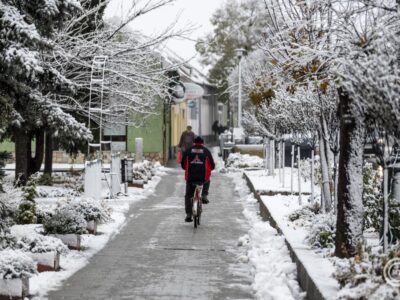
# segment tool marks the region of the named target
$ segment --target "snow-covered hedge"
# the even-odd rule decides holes
[[[48,208],[41,207],[37,207],[36,212],[37,224],[43,224],[43,220],[46,218],[50,218],[53,214],[54,212],[55,211]]]
[[[336,216],[332,214],[317,214],[313,220],[308,233],[306,240],[313,248],[327,248],[331,249],[334,248],[335,237],[336,227]]]
[[[347,259],[331,258],[335,266],[335,271],[334,276],[342,287],[338,294],[337,299],[348,300],[371,299],[379,299],[391,300],[400,299],[400,289],[387,284],[384,277],[384,270],[385,266],[391,258],[398,257],[400,256],[400,246],[393,250],[387,255],[380,253],[375,253],[369,248],[365,249],[361,243],[358,250],[359,252],[357,256],[353,258]]]
[[[154,175],[154,171],[155,167],[153,163],[147,160],[145,160],[142,162],[133,164],[133,179],[136,180],[142,180],[146,181],[152,179],[150,178]]]
[[[43,226],[45,233],[50,234],[81,234],[86,233],[86,227],[87,223],[82,213],[78,212],[75,208],[70,205],[63,205],[55,209],[54,213],[50,216],[46,216],[43,220]]]
[[[310,181],[311,179],[311,167],[312,163],[311,158],[306,158],[308,159],[301,160],[300,163],[300,174],[304,181],[305,182]],[[316,154],[314,161],[314,183],[320,185],[322,184],[322,176],[320,162],[320,157]]]
[[[39,186],[37,189],[37,193],[38,197],[43,198],[57,198],[74,196],[78,196],[81,194],[75,190],[70,188],[66,188],[54,187],[55,188],[41,187]]]
[[[296,222],[296,225],[303,226],[309,225],[315,217],[315,215],[320,213],[320,206],[318,202],[313,203],[315,204],[309,204],[305,205],[299,209],[293,211],[288,217],[289,221]]]
[[[31,235],[22,237],[16,244],[16,248],[17,248],[23,251],[35,253],[42,253],[51,252],[55,251],[59,253],[68,253],[68,248],[64,245],[60,239],[49,236],[45,236],[38,234],[34,234],[36,235]]]
[[[0,253],[0,278],[7,279],[14,279],[24,277],[30,277],[33,275],[37,274],[36,265],[33,260],[20,250],[2,250]]]
[[[12,222],[14,213],[13,209],[7,200],[8,197],[4,194],[0,194],[0,232],[5,231]]]
[[[0,231],[0,250],[2,250],[10,248],[14,248],[16,244],[17,240],[15,236],[11,234],[9,230],[8,229],[4,229],[6,230]]]
[[[74,210],[83,215],[85,220],[88,222],[90,221],[105,222],[110,220],[110,210],[104,202],[98,201],[91,198],[77,198],[63,205],[68,205]]]
[[[308,233],[306,237],[306,242],[314,248],[317,249],[327,248],[331,249],[334,247],[334,243],[336,227],[336,216],[332,214],[325,214],[321,213],[319,204],[316,201],[313,205],[309,204],[304,206],[303,207],[292,212],[288,217],[289,220],[295,223],[296,226],[304,227],[307,229]]]
[[[226,163],[226,167],[229,168],[261,168],[265,165],[263,159],[257,156],[253,156],[246,154],[243,155],[239,153],[230,153],[227,159]]]

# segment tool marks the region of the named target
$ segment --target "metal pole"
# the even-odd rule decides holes
[[[302,205],[301,190],[301,183],[300,166],[300,147],[298,144],[297,149],[297,156],[298,172],[298,193],[299,193],[298,197],[299,201],[299,205]]]
[[[311,152],[311,203],[315,202],[314,201],[314,149],[312,149]]]
[[[267,141],[267,137],[264,137],[263,140],[263,154],[264,164],[264,168],[266,172],[267,174],[268,172],[268,165],[267,150],[268,152],[267,148],[268,146]]]
[[[388,169],[386,165],[386,162],[384,162],[383,179],[383,185],[384,209],[384,214],[383,219],[384,223],[383,230],[383,249],[384,253],[386,253],[388,249],[388,245],[389,243],[388,239],[389,227],[389,211],[388,190]]]
[[[294,183],[294,161],[295,151],[295,147],[292,143],[291,150],[291,193],[293,196],[294,187],[293,189]]]
[[[128,192],[128,172],[127,170],[128,166],[127,157],[125,156],[124,162],[125,166],[124,170],[125,176],[125,184],[124,182],[125,193],[127,196]]]
[[[283,174],[282,187],[285,187],[285,155],[286,157],[285,152],[285,142],[283,139],[282,144],[282,162]]]
[[[280,183],[282,182],[282,178],[281,161],[281,141],[279,141],[278,144],[278,171],[279,181]]]
[[[240,56],[239,61],[239,65],[238,69],[239,77],[239,86],[238,103],[238,127],[241,128],[242,126],[242,91],[241,84],[242,86],[241,73],[241,64],[242,60]]]

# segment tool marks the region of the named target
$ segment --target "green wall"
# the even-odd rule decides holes
[[[0,151],[4,151],[13,152],[15,151],[15,147],[14,143],[8,140],[4,140],[6,141],[0,143]]]
[[[0,142],[0,151],[15,152],[15,143],[10,140],[4,140],[6,141]],[[32,147],[32,151],[35,151],[36,147],[36,145],[35,140],[32,140],[31,147]]]
[[[162,113],[159,111],[158,115],[150,116],[146,121],[144,126],[138,128],[129,126],[127,134],[128,136],[128,152],[135,152],[135,138],[139,137],[143,138],[143,152],[163,152],[163,131],[162,133],[163,124]]]

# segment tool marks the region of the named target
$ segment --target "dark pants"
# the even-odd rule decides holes
[[[196,185],[190,182],[186,182],[185,204],[185,210],[187,215],[191,215],[192,213],[192,202],[191,200],[194,194],[196,187]],[[210,181],[207,182],[203,184],[202,196],[207,196],[208,194],[209,189],[210,185]]]

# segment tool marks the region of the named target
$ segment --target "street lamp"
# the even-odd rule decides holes
[[[241,84],[242,86],[241,77],[241,65],[242,57],[243,57],[245,53],[245,49],[241,48],[235,49],[236,55],[239,61],[238,70],[239,83],[238,81],[239,88],[238,101],[238,123],[237,125],[240,129],[242,126],[242,89]]]

